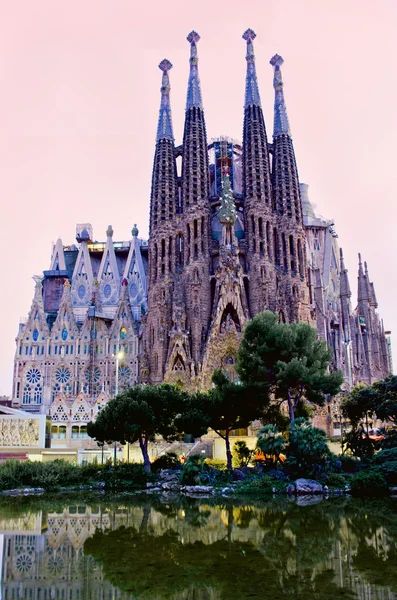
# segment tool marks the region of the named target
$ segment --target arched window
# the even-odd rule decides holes
[[[22,402],[24,404],[30,404],[31,402],[31,394],[32,390],[31,386],[27,384],[27,386],[26,384],[23,391]]]

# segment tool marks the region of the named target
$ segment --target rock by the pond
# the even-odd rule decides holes
[[[247,479],[247,474],[242,470],[237,468],[233,470],[233,480],[236,481],[242,481],[246,479]]]
[[[180,488],[182,493],[189,494],[211,494],[214,492],[214,488],[210,486],[201,486],[197,485],[199,486],[183,486]]]
[[[159,479],[162,481],[175,481],[179,480],[180,475],[180,471],[178,470],[168,469],[164,469],[159,472]]]
[[[296,480],[294,484],[295,488],[295,493],[298,495],[302,495],[323,494],[323,486],[319,482],[309,479],[301,478]]]
[[[296,496],[296,504],[299,506],[308,506],[316,504],[323,501],[323,499],[320,495],[316,495],[310,494],[312,495],[300,495]]]
[[[172,482],[163,482],[161,486],[163,490],[168,491],[177,491],[180,489],[180,485],[178,483],[174,482],[170,481]]]

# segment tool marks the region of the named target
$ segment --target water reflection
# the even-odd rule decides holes
[[[73,502],[17,499],[0,502],[0,555],[2,582],[0,599],[71,600],[220,600],[258,598],[284,599],[291,598],[389,600],[397,598],[397,514],[395,504],[339,499],[303,507],[281,498],[260,506],[248,505],[211,505],[193,500],[178,504],[155,501],[138,504],[125,498],[77,504]]]

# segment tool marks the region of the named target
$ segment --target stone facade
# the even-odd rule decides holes
[[[277,54],[269,61],[274,69],[274,124],[272,145],[268,142],[256,73],[253,43],[256,34],[249,29],[242,35],[247,45],[247,68],[242,146],[227,138],[213,140],[208,147],[198,68],[197,44],[200,38],[194,31],[188,36],[191,52],[183,144],[176,147],[172,128],[169,71],[172,65],[166,59],[159,65],[163,73],[160,112],[153,171],[150,217],[148,314],[145,332],[142,381],[157,383],[167,381],[181,384],[189,389],[208,388],[214,368],[222,368],[235,379],[234,365],[244,324],[257,313],[267,309],[277,312],[283,322],[304,321],[317,326],[320,335],[333,349],[334,357],[332,367],[344,369],[347,388],[361,381],[368,382],[386,375],[391,371],[391,357],[382,325],[376,312],[377,304],[367,270],[359,273],[359,304],[354,312],[350,304],[350,287],[332,222],[315,215],[307,196],[307,186],[300,184],[286,107],[281,69],[284,60]],[[177,177],[176,160],[182,155],[182,174]]]
[[[118,390],[128,387],[138,382],[138,363],[143,316],[147,310],[146,276],[147,244],[138,238],[138,230],[134,227],[131,241],[113,242],[113,228],[108,228],[106,242],[94,242],[90,224],[77,225],[76,245],[64,246],[59,239],[54,247],[49,270],[44,272],[44,278],[36,280],[35,292],[28,318],[20,326],[16,341],[12,402],[13,406],[34,413],[40,412],[52,418],[52,446],[90,446],[86,430],[87,423],[95,418],[100,409],[116,392],[116,369],[118,373]]]
[[[31,309],[17,336],[12,400],[13,406],[49,414],[53,423],[53,445],[89,446],[85,426],[116,391],[116,370],[119,365],[119,389],[137,383],[176,383],[189,390],[208,389],[214,369],[221,368],[235,381],[235,361],[245,322],[266,308],[276,312],[282,322],[304,321],[314,325],[333,350],[332,368],[344,370],[346,389],[360,382],[370,383],[391,373],[390,339],[378,315],[374,285],[369,280],[368,267],[359,260],[357,308],[353,310],[348,277],[333,222],[316,215],[309,200],[306,185],[300,183],[285,101],[281,67],[284,60],[277,54],[270,61],[274,71],[274,123],[272,144],[268,140],[257,80],[253,42],[256,34],[250,29],[244,33],[247,64],[242,144],[226,137],[212,140],[208,145],[198,66],[198,33],[189,33],[190,66],[183,138],[181,146],[175,144],[172,123],[169,73],[173,65],[165,58],[159,65],[162,74],[161,99],[153,168],[150,207],[150,243],[138,239],[138,230],[134,227],[130,242],[114,242],[110,225],[103,243],[94,242],[91,224],[77,226],[77,245],[64,246],[59,239],[54,248],[49,270],[38,280]],[[177,158],[183,163],[180,176],[177,170]],[[121,349],[124,358],[115,359]]]

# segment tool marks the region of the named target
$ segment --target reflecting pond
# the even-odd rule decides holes
[[[211,600],[282,599],[286,598],[388,600],[397,599],[397,503],[391,500],[382,502],[338,498],[299,504],[283,497],[260,503],[213,503],[209,500],[186,499],[175,503],[165,499],[134,500],[132,496],[77,496],[72,497],[0,498],[0,538],[1,600],[133,600]]]

